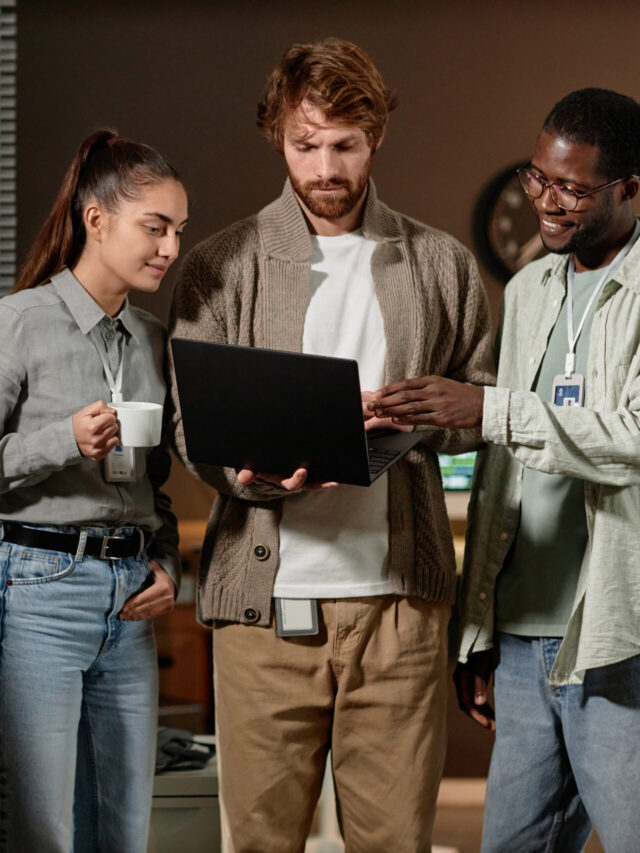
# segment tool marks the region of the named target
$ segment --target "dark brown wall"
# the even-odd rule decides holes
[[[97,125],[115,126],[122,134],[153,144],[178,165],[191,189],[191,219],[184,248],[234,220],[251,213],[279,193],[283,176],[282,160],[264,142],[254,124],[255,107],[266,75],[289,43],[336,35],[358,42],[369,51],[388,83],[399,90],[400,106],[392,116],[385,144],[376,157],[374,173],[381,196],[390,206],[452,233],[471,247],[471,212],[480,189],[498,170],[529,155],[543,117],[555,101],[570,90],[588,85],[611,87],[640,99],[640,4],[635,0],[493,0],[364,0],[311,2],[279,0],[237,0],[230,2],[124,0],[99,4],[75,0],[19,0],[18,152],[19,254],[23,257],[56,192],[60,178],[79,141]],[[172,278],[155,297],[139,301],[166,318]],[[484,272],[495,319],[502,288]],[[178,494],[178,507],[183,514],[200,514],[205,501],[190,503]]]

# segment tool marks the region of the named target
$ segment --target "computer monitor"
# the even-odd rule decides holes
[[[444,490],[448,491],[468,491],[470,488],[476,455],[476,451],[455,455],[439,454],[439,461]]]

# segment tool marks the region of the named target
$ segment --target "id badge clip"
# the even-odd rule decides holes
[[[552,399],[552,403],[558,406],[564,407],[569,406],[583,406],[584,402],[584,391],[585,383],[584,376],[575,372],[569,378],[564,374],[556,375],[553,380]]]
[[[317,635],[319,630],[318,623],[317,600],[313,599],[292,599],[274,598],[277,636],[283,637]]]

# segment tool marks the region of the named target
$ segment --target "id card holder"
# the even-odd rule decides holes
[[[130,447],[116,446],[104,459],[105,478],[107,482],[132,482],[136,480],[135,451],[135,447]]]
[[[552,401],[555,405],[563,407],[570,406],[582,406],[584,402],[584,387],[585,383],[583,374],[574,373],[569,379],[563,374],[556,375],[553,380]]]
[[[318,631],[318,624],[317,601],[313,599],[292,599],[274,598],[277,635],[281,637],[317,635]]]

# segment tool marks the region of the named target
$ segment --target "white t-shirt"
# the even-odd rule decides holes
[[[285,598],[334,598],[378,595],[393,592],[387,574],[388,536],[388,486],[386,473],[367,488],[345,485],[322,491],[305,492],[285,499],[280,529],[279,565],[273,596]],[[314,251],[312,258],[310,294],[303,334],[303,352],[357,359],[362,390],[375,390],[384,384],[386,347],[382,315],[375,295],[370,260],[376,244],[357,231],[334,237],[312,236]],[[318,412],[319,417],[332,417],[331,412]]]

